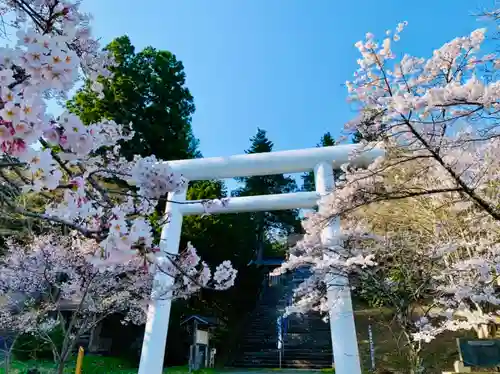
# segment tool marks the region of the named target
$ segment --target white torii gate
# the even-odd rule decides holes
[[[316,192],[304,192],[231,198],[227,206],[211,208],[210,212],[214,214],[311,208],[317,205],[318,197],[334,190],[333,168],[338,168],[343,164],[348,163],[359,166],[366,166],[383,153],[377,149],[366,151],[351,160],[349,155],[356,149],[357,145],[340,145],[336,146],[287,151],[174,161],[168,162],[175,173],[181,174],[188,180],[206,180],[306,172],[314,169]],[[350,291],[348,287],[342,287],[340,291],[331,291],[326,295],[331,299],[341,297],[342,301],[332,306],[329,312],[333,355],[337,374],[361,374],[357,341]],[[163,370],[164,356],[170,316],[171,300],[167,299],[155,300],[150,301],[140,362],[139,374],[161,374]],[[169,193],[166,211],[170,216],[168,221],[162,229],[160,251],[174,254],[178,254],[183,216],[205,214],[205,209],[201,201],[190,204],[177,204],[186,201],[186,189],[178,192]],[[338,219],[322,231],[322,241],[332,239],[341,226]],[[155,276],[155,280],[164,287],[172,285],[174,279],[159,271]],[[347,277],[332,278],[332,284],[348,284]]]

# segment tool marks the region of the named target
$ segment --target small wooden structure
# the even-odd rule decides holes
[[[189,367],[190,371],[214,366],[215,354],[215,349],[210,349],[210,335],[213,330],[219,323],[216,318],[197,315],[192,315],[181,321],[181,326],[186,326],[192,337],[192,344],[190,345],[189,362]]]

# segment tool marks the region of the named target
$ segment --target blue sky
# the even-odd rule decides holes
[[[171,50],[184,63],[188,86],[194,96],[197,109],[193,119],[194,132],[201,142],[201,150],[205,157],[242,153],[249,145],[249,139],[259,127],[266,129],[277,150],[294,149],[314,146],[325,131],[339,135],[345,122],[352,118],[353,113],[346,101],[346,92],[342,84],[351,77],[356,68],[357,51],[353,45],[369,31],[383,38],[386,30],[405,20],[409,22],[395,51],[426,57],[446,41],[484,26],[471,15],[483,6],[492,6],[495,0],[421,0],[417,1],[373,0],[155,0],[132,1],[128,0],[84,0],[84,9],[94,14],[94,34],[102,38],[103,45],[119,35],[128,34],[138,50],[150,44],[155,48]]]

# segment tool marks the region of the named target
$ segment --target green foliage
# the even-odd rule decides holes
[[[87,374],[137,374],[138,369],[129,365],[118,358],[112,357],[90,356],[85,356],[83,360],[82,373]],[[30,369],[37,368],[43,374],[52,374],[56,372],[56,368],[53,362],[47,361],[14,361],[12,367],[8,374],[25,374]],[[177,367],[169,367],[164,369],[164,373],[169,374],[174,374],[189,373],[188,366],[179,366]],[[73,359],[67,366],[64,371],[65,374],[74,374],[76,363]],[[202,370],[192,371],[193,374],[214,374],[218,372],[213,369],[200,369]],[[5,373],[4,368],[0,365],[0,374]]]
[[[31,240],[33,234],[39,234],[49,229],[53,229],[53,225],[50,225],[46,222],[25,216],[14,212],[4,206],[5,201],[13,202],[25,209],[36,212],[42,212],[45,210],[46,198],[37,193],[29,192],[22,192],[8,183],[0,184],[0,253],[3,253],[6,247],[8,238],[12,238],[19,242],[26,242]],[[14,172],[3,170],[3,175],[5,175],[12,181],[18,182],[19,178]],[[48,193],[45,195],[53,195]]]
[[[83,362],[82,368],[84,373],[119,373],[132,368],[128,362],[116,357],[85,356]]]
[[[248,215],[242,214],[221,214],[223,215],[197,216],[188,216],[184,218],[183,234],[181,241],[184,246],[189,240],[194,245],[203,256],[204,260],[211,264],[217,264],[229,258],[238,269],[244,266],[250,261],[253,248],[251,241],[253,234],[253,222],[249,219]],[[199,181],[191,184],[186,197],[190,200],[201,199],[211,199],[227,197],[227,191],[222,181]]]
[[[129,365],[124,361],[115,357],[110,357],[92,356],[84,356],[82,368],[82,372],[86,374],[116,373],[125,374],[137,373],[137,368]],[[16,373],[23,374],[30,369],[37,368],[42,373],[56,373],[56,365],[54,362],[47,360],[32,360],[30,361],[14,361],[12,364],[12,370],[8,373]],[[64,373],[75,373],[76,361],[74,357],[67,364],[64,370]],[[3,368],[0,368],[0,373],[4,373]]]
[[[291,210],[287,211],[282,211],[260,212],[250,214],[251,218],[255,223],[257,227],[256,243],[262,243],[267,239],[274,236],[282,236],[294,233],[301,232],[301,228],[300,221],[298,217],[298,210]],[[244,185],[233,193],[234,196],[249,196],[288,193],[296,191],[297,187],[294,179],[280,174],[278,175],[258,176],[238,178],[236,179]],[[267,138],[266,131],[262,129],[258,129],[257,134],[250,139],[252,145],[245,152],[249,154],[267,152],[272,152],[274,144]]]
[[[53,358],[52,345],[46,340],[41,339],[28,333],[26,333],[18,337],[12,350],[15,358],[21,361],[36,359],[48,360]],[[64,338],[63,328],[57,325],[48,335],[50,339],[60,351]]]
[[[274,258],[279,257],[283,257],[285,256],[288,249],[288,245],[287,245],[286,241],[280,241],[276,241],[266,242],[264,246],[264,257],[269,257]]]
[[[236,325],[241,322],[242,317],[253,308],[263,276],[257,268],[247,266],[253,256],[255,245],[255,226],[249,214],[225,214],[201,217],[197,216],[188,216],[184,218],[183,231],[181,241],[181,249],[189,241],[197,248],[198,252],[206,263],[214,266],[225,260],[230,260],[238,271],[238,275],[235,286],[224,292],[209,290],[203,290],[200,294],[185,301],[177,301],[173,306],[173,312],[178,316],[176,321],[190,314],[198,314],[216,317],[222,320],[223,326],[218,328],[212,342],[217,347],[219,358],[229,347],[225,342],[232,337]],[[222,181],[201,181],[192,183],[188,191],[188,199],[213,199],[227,196],[227,191]],[[176,361],[185,355],[187,351],[183,345],[179,343],[179,337],[182,332],[178,326],[170,326],[169,343],[167,350],[169,358],[166,362],[178,363],[185,362],[185,360]]]
[[[185,84],[185,76],[183,64],[170,52],[148,47],[137,53],[128,36],[122,36],[112,41],[105,49],[111,53],[119,65],[112,69],[114,74],[110,79],[101,78],[101,82],[104,86],[104,97],[100,98],[91,90],[90,81],[82,88],[68,104],[68,108],[79,116],[87,124],[104,119],[111,119],[123,125],[133,123],[135,135],[131,141],[122,144],[121,154],[131,160],[134,155],[147,156],[152,155],[165,160],[192,158],[200,155],[197,149],[198,141],[193,135],[191,125],[191,117],[195,110],[192,96]]]
[[[314,173],[312,170],[311,172],[307,172],[302,175],[301,177],[303,181],[302,191],[314,191],[315,189]],[[330,132],[326,132],[321,138],[319,143],[315,146],[317,147],[321,147],[334,146],[336,143],[334,138],[332,137]]]
[[[352,134],[351,141],[355,144],[359,143],[364,140],[368,142],[376,141],[384,139],[385,136],[384,133],[386,130],[385,125],[378,123],[381,121],[382,113],[376,110],[365,110],[362,115],[358,128],[360,127],[364,129],[364,135],[358,129]]]

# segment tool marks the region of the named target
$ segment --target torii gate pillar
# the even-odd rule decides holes
[[[330,305],[329,310],[329,318],[335,373],[342,373],[361,374],[361,371],[357,338],[349,284],[347,277],[339,275],[332,276],[327,281],[327,297]],[[333,191],[335,187],[335,182],[331,163],[327,162],[322,162],[316,166],[314,170],[316,191],[322,196]],[[332,244],[335,245],[337,235],[340,231],[340,218],[331,221],[322,231],[321,239],[324,245]]]
[[[168,163],[174,172],[181,174],[187,179],[192,181],[306,172],[315,170],[317,192],[300,192],[284,194],[242,197],[231,198],[227,207],[214,207],[211,213],[230,213],[313,208],[322,194],[332,192],[334,185],[332,169],[339,168],[342,164],[349,163],[356,166],[368,165],[377,157],[384,154],[380,149],[366,150],[352,159],[351,154],[357,149],[358,145],[342,145],[336,146],[277,152],[239,155],[234,156],[172,161]],[[334,360],[337,374],[361,374],[354,320],[348,282],[345,277],[339,277],[331,280],[327,298],[338,300],[329,311]],[[139,374],[162,374],[171,305],[171,300],[167,298],[156,299],[152,297],[148,311],[148,315],[140,361]],[[194,201],[190,204],[185,204],[186,190],[168,195],[170,201],[166,208],[169,218],[168,223],[163,227],[159,256],[166,252],[173,254],[178,254],[183,216],[204,214],[205,209],[202,203]],[[155,277],[154,294],[172,285],[172,278],[158,272]],[[323,230],[322,238],[327,241],[333,238],[340,226],[337,220]],[[342,287],[331,287],[335,284]]]

